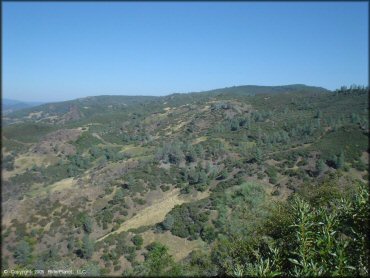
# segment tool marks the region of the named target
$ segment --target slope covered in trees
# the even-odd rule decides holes
[[[368,190],[368,88],[354,86],[341,88],[333,92],[320,88],[301,85],[273,86],[240,86],[197,93],[177,94],[162,97],[100,96],[44,105],[18,111],[4,116],[2,143],[2,269],[41,269],[49,267],[61,269],[86,269],[89,275],[179,276],[190,275],[210,276],[215,275],[291,275],[295,276],[336,275],[368,275],[368,260],[367,237],[369,213]],[[145,223],[144,211],[165,209],[166,214],[151,211],[152,218]],[[139,224],[124,228],[140,216]]]

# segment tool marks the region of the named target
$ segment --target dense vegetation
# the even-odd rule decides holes
[[[368,88],[356,86],[343,87],[333,92],[320,88],[300,85],[274,87],[242,86],[204,92],[155,97],[98,96],[24,109],[3,116],[2,168],[3,172],[2,189],[3,220],[2,231],[2,269],[85,269],[89,275],[161,276],[209,276],[220,275],[243,276],[368,276],[369,262],[368,238],[369,222],[368,158],[369,154]]]

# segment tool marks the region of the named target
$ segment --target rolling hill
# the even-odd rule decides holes
[[[49,103],[16,111],[3,116],[2,149],[2,207],[3,211],[2,238],[3,267],[34,267],[66,269],[87,269],[90,275],[137,276],[189,275],[200,276],[248,274],[256,275],[271,261],[267,273],[292,274],[293,267],[303,275],[296,226],[300,224],[298,208],[305,209],[310,220],[325,224],[307,225],[315,251],[327,248],[319,245],[326,241],[313,237],[324,232],[318,228],[312,232],[310,227],[322,227],[333,236],[330,240],[336,244],[331,254],[345,254],[349,268],[343,268],[343,275],[361,275],[368,270],[362,264],[366,258],[364,250],[353,255],[351,250],[362,247],[359,235],[365,235],[362,217],[353,225],[356,237],[341,225],[360,210],[355,204],[369,205],[359,199],[367,194],[363,189],[368,179],[369,137],[368,114],[368,88],[360,87],[330,91],[323,88],[300,85],[281,86],[239,86],[208,91],[164,96],[96,96],[55,103]],[[324,253],[321,270],[326,273],[335,272],[332,255]],[[338,242],[344,238],[349,243],[343,249]],[[334,217],[336,225],[325,222]],[[312,262],[318,258],[312,255]]]

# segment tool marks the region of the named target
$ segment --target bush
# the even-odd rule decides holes
[[[22,266],[26,265],[29,261],[31,258],[31,248],[29,244],[25,240],[21,240],[17,245],[14,252],[14,258],[16,263]]]
[[[94,245],[92,241],[89,238],[87,234],[85,234],[83,238],[82,246],[81,251],[82,257],[86,259],[90,259],[92,257],[94,250]]]
[[[168,247],[159,243],[154,243],[146,256],[144,264],[144,268],[137,275],[144,276],[142,275],[149,276],[177,276],[181,274],[179,267],[174,261],[171,255],[168,254]]]
[[[132,241],[136,247],[136,249],[140,249],[143,243],[143,239],[142,236],[138,235],[135,235],[132,239]]]
[[[339,196],[333,195],[329,201],[312,202],[306,198],[296,195],[284,205],[275,207],[272,215],[268,218],[264,229],[264,233],[252,240],[236,240],[226,239],[218,241],[214,248],[213,253],[217,263],[230,275],[265,276],[274,276],[278,275],[299,277],[306,276],[366,276],[369,271],[368,266],[369,254],[366,245],[369,240],[368,229],[368,221],[370,208],[368,187],[364,184],[355,184],[355,192]],[[272,237],[269,241],[267,236]]]
[[[189,204],[184,204],[175,206],[173,210],[166,216],[165,220],[161,223],[161,227],[165,229],[170,228],[171,233],[180,237],[185,238],[195,239],[199,237],[203,228],[205,224],[204,224],[208,219],[208,214],[200,209],[205,204],[197,203],[191,203]]]

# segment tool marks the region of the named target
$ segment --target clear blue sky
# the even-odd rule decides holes
[[[242,2],[206,2],[202,3],[186,2],[160,3],[134,2],[41,3],[3,2],[3,97],[29,101],[56,101],[103,94],[127,94],[162,95],[177,92],[199,91],[237,85],[277,85],[301,83],[334,89],[344,85],[356,84],[368,85],[368,2],[349,3],[293,2],[264,3]]]

